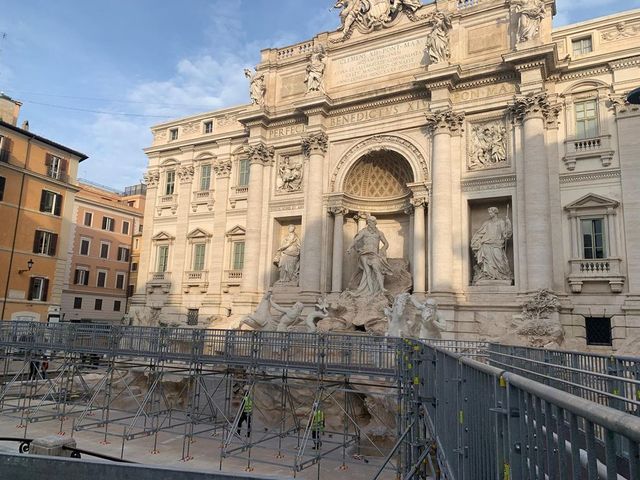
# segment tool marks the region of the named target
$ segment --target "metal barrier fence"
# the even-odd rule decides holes
[[[430,455],[436,458],[442,478],[459,480],[474,479],[573,479],[640,480],[640,418],[595,403],[514,373],[417,342],[411,342],[404,356],[414,373],[406,382],[412,384],[414,412],[407,417],[423,418],[428,435],[436,440],[431,452],[413,448],[411,462],[416,467]],[[426,436],[416,424],[413,439]],[[602,441],[595,435],[598,428],[602,433]]]
[[[534,348],[491,344],[488,349],[489,361],[491,365],[508,370],[531,379],[615,409],[640,416],[640,357],[610,356],[580,352],[538,349]]]

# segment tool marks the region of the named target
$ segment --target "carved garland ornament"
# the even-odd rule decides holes
[[[214,163],[212,167],[214,172],[217,177],[229,177],[231,173],[232,165],[231,160],[220,160]]]
[[[275,153],[274,147],[269,147],[262,143],[258,143],[258,144],[245,147],[245,151],[249,157],[251,161],[251,163],[268,164],[273,160]]]
[[[420,165],[425,179],[429,179],[429,169],[425,158],[417,147],[410,142],[402,138],[388,135],[378,135],[370,138],[362,142],[355,145],[345,153],[336,166],[331,178],[331,191],[335,191],[338,174],[344,169],[345,165],[370,153],[385,150],[392,150],[397,152],[406,157],[402,150],[406,150],[409,155]],[[400,149],[393,149],[394,144],[402,148]]]
[[[158,170],[150,170],[144,174],[143,177],[143,182],[150,188],[158,187],[157,186],[160,180],[160,174]]]
[[[193,180],[195,174],[195,170],[192,164],[188,166],[183,166],[178,169],[177,174],[180,179],[181,183],[191,183]]]

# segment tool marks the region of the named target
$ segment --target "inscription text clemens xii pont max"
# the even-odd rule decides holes
[[[332,84],[340,85],[368,80],[372,78],[413,70],[423,66],[425,39],[416,39],[385,46],[357,54],[333,60],[332,65]]]

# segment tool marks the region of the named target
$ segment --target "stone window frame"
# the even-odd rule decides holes
[[[571,50],[571,54],[570,54],[572,58],[580,58],[590,54],[594,52],[594,37],[590,32],[589,34],[576,36],[570,39]],[[588,40],[590,45],[590,49],[585,52],[582,48],[582,43],[586,40]],[[577,43],[579,43],[581,47],[581,53],[576,54],[576,47],[575,49]]]
[[[120,271],[116,272],[115,277],[114,288],[117,290],[125,290],[127,282],[127,277],[126,272],[125,272]],[[118,278],[122,278],[122,283],[121,287],[118,287]]]
[[[91,249],[92,239],[88,237],[82,236],[80,239],[79,244],[78,255],[83,256],[90,256],[91,254]],[[88,242],[87,253],[83,255],[82,250],[83,244],[84,242]]]
[[[173,245],[176,238],[165,232],[161,232],[152,237],[154,255],[153,253],[154,260],[152,264],[153,266],[153,272],[158,273],[171,273],[172,262],[171,261],[171,248]],[[159,264],[159,258],[160,247],[165,246],[168,248],[166,267],[165,272],[159,272],[158,268]]]
[[[203,267],[199,272],[206,272],[209,261],[210,251],[209,245],[211,242],[212,234],[200,228],[197,228],[187,235],[187,240],[189,245],[187,262],[186,263],[189,267],[188,271],[194,271],[195,251],[195,245],[204,245],[205,247]]]
[[[227,239],[227,243],[226,252],[227,259],[224,264],[227,265],[229,270],[234,271],[238,270],[239,271],[243,270],[246,264],[243,260],[243,269],[238,269],[234,268],[234,252],[235,244],[241,242],[245,243],[245,256],[246,254],[246,228],[236,225],[235,227],[228,231],[225,235]]]
[[[97,269],[96,274],[96,288],[107,288],[108,282],[108,270],[104,269]],[[104,274],[104,280],[103,285],[100,285],[100,274]]]
[[[202,130],[203,134],[213,134],[214,132],[214,121],[212,120],[204,120],[202,124]]]

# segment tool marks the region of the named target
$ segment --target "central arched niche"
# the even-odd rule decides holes
[[[377,219],[379,229],[385,234],[390,245],[388,252],[388,258],[404,259],[411,263],[412,241],[410,219],[405,210],[411,196],[411,191],[408,185],[414,182],[414,174],[410,164],[403,155],[395,151],[382,149],[366,153],[356,161],[346,174],[343,184],[343,205],[353,212],[360,212],[374,215]],[[347,286],[352,276],[357,270],[357,256],[344,254],[343,285]],[[349,246],[358,230],[357,219],[348,217],[344,226],[345,245]]]
[[[399,153],[388,150],[381,150],[368,153],[359,159],[347,174],[344,184],[344,191],[347,195],[364,199],[399,198],[408,195],[410,191],[407,184],[413,182],[413,173],[411,167],[405,158]]]

